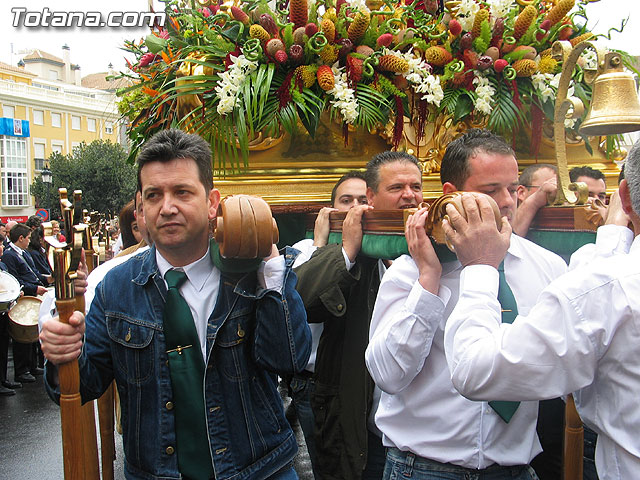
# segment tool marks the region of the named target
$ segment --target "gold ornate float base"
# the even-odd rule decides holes
[[[251,152],[248,167],[239,173],[214,176],[214,183],[223,195],[240,194],[259,195],[278,210],[285,211],[292,207],[298,212],[330,201],[331,188],[343,174],[353,169],[363,169],[372,156],[391,148],[383,138],[361,130],[349,132],[346,146],[341,127],[323,117],[314,140],[301,130],[294,138],[287,136],[271,148]],[[607,182],[608,190],[613,191],[617,186],[618,166],[606,158],[597,146],[597,139],[593,139],[592,144],[594,155],[590,155],[582,143],[567,145],[569,167],[589,165],[604,172]],[[443,152],[442,138],[452,137],[436,131],[414,152],[424,164],[423,189],[425,198],[437,198],[442,192],[438,169],[434,172],[431,146],[436,145]],[[536,163],[556,163],[553,141],[543,137],[537,159],[528,154],[529,144],[520,137],[516,147],[520,169]]]

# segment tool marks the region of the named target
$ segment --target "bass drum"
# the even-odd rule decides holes
[[[0,313],[4,313],[8,311],[13,303],[20,295],[21,287],[17,279],[6,271],[0,271]]]
[[[40,298],[28,296],[23,296],[18,299],[16,303],[9,311],[9,332],[15,342],[24,343],[33,343],[38,341],[38,322],[40,306],[42,302]]]

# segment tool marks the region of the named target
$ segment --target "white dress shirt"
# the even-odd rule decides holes
[[[523,402],[507,425],[486,402],[475,402],[462,397],[452,384],[444,352],[444,326],[458,299],[461,265],[458,261],[443,263],[439,295],[435,296],[423,289],[418,280],[419,271],[412,258],[405,255],[396,260],[388,270],[381,283],[371,323],[370,341],[365,356],[368,368],[375,382],[383,391],[376,417],[376,424],[383,433],[383,443],[428,459],[480,470],[496,463],[504,466],[526,464],[541,451],[536,432],[538,402]],[[566,265],[560,257],[522,238],[513,235],[505,261],[505,273],[521,313],[528,312],[545,286],[565,271]]]
[[[183,267],[176,267],[175,270],[184,271],[188,278],[180,287],[180,293],[188,304],[192,314],[200,342],[202,353],[206,364],[208,360],[206,351],[207,335],[207,326],[209,318],[213,312],[217,301],[220,276],[220,272],[213,264],[208,249],[204,256],[192,263]],[[262,263],[258,270],[257,275],[259,287],[263,289],[282,291],[285,265],[284,257],[281,255]],[[159,272],[163,279],[166,272],[174,268],[156,249],[156,259]]]
[[[311,372],[315,372],[315,366],[318,346],[324,327],[324,323],[309,323],[309,327],[311,331],[312,339],[312,349],[305,369]],[[292,267],[295,268],[309,260],[313,253],[318,247],[313,244],[313,239],[304,239],[292,245],[294,248],[300,251],[300,253],[296,258]]]
[[[507,400],[530,398],[546,399],[573,392],[578,410],[583,420],[599,434],[596,450],[596,466],[601,480],[637,478],[640,473],[640,347],[640,239],[636,237],[628,254],[621,253],[606,257],[592,260],[588,265],[575,269],[551,284],[542,294],[538,303],[528,312],[524,312],[510,325],[499,324],[500,308],[496,300],[498,285],[498,272],[490,266],[478,265],[465,268],[461,277],[461,295],[457,306],[448,321],[445,334],[445,345],[454,384],[463,395],[478,399],[493,398]]]

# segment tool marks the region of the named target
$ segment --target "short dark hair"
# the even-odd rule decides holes
[[[422,169],[416,157],[405,152],[399,151],[386,151],[375,155],[366,165],[365,179],[368,187],[377,193],[380,181],[380,168],[384,165],[389,163],[398,162],[413,163],[422,174]]]
[[[338,188],[341,184],[347,180],[354,178],[360,179],[366,182],[365,173],[356,169],[345,174],[337,181],[332,190],[331,197],[331,204],[333,205],[335,200],[336,192]]]
[[[27,225],[22,223],[18,223],[12,227],[9,233],[9,237],[12,243],[15,243],[22,236],[26,238],[31,232],[31,229]]]
[[[133,234],[132,224],[136,219],[134,215],[134,200],[130,200],[120,211],[118,221],[122,238],[122,248],[124,249],[134,245],[137,243]]]
[[[42,219],[40,217],[36,215],[31,215],[26,222],[26,226],[27,226],[32,229],[35,229],[39,227],[42,223]]]
[[[582,166],[580,167],[575,167],[570,170],[569,174],[571,182],[576,182],[578,177],[584,176],[598,180],[602,180],[606,182],[604,174],[599,170],[593,168],[589,166]]]
[[[137,158],[138,170],[137,176],[138,182],[138,190],[142,191],[140,173],[143,166],[148,163],[157,161],[162,162],[168,162],[177,159],[191,159],[197,164],[200,180],[208,193],[213,187],[212,159],[210,148],[206,141],[196,134],[189,134],[177,129],[167,129],[156,134],[144,144]]]
[[[556,166],[551,164],[542,163],[538,164],[531,165],[525,168],[520,175],[519,180],[519,185],[527,186],[531,186],[532,184],[534,174],[541,169],[545,168],[549,169],[553,171],[557,174],[558,170]]]
[[[442,185],[448,182],[461,189],[469,176],[469,160],[479,152],[506,155],[511,155],[515,157],[515,153],[503,138],[485,129],[470,129],[450,143],[447,147],[441,163],[440,177]]]

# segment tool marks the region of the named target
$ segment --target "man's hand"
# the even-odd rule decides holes
[[[269,256],[265,257],[263,260],[266,262],[271,259],[279,256],[280,254],[276,244],[272,244],[272,248],[270,253]]]
[[[540,208],[550,203],[555,199],[557,192],[557,178],[558,177],[554,176],[543,183],[537,191],[530,196],[530,197],[537,207]]]
[[[353,207],[349,210],[343,223],[342,242],[343,247],[349,259],[352,263],[355,262],[356,257],[361,248],[363,232],[362,231],[362,217],[365,211],[373,209],[373,207],[368,205],[358,205]]]
[[[622,207],[622,203],[620,197],[619,190],[616,190],[611,197],[609,203],[607,214],[605,221],[605,225],[616,225],[628,227],[630,223],[630,218],[624,211]]]
[[[37,296],[44,295],[47,291],[46,287],[39,285],[38,284],[36,291]]]
[[[462,203],[467,216],[467,221],[452,204],[447,204],[446,209],[449,220],[443,220],[443,228],[447,237],[455,249],[456,255],[463,266],[482,264],[490,265],[497,268],[502,261],[510,244],[511,227],[506,217],[502,218],[502,228],[499,232],[496,224],[494,211],[488,200],[482,196],[477,197],[471,194],[463,194]]]
[[[426,233],[425,228],[425,222],[428,212],[428,208],[421,208],[415,213],[408,217],[405,226],[405,236],[407,241],[409,252],[418,267],[419,273],[419,282],[424,289],[436,295],[439,288],[441,272],[442,272],[441,264],[434,250],[430,239]]]
[[[316,219],[314,229],[314,234],[313,245],[318,247],[322,247],[326,245],[328,241],[328,237],[330,232],[330,224],[329,217],[330,213],[338,211],[337,209],[329,207],[323,207],[319,212]]]
[[[82,252],[81,261],[76,272],[77,273],[77,277],[74,282],[75,295],[78,297],[83,296],[86,292],[88,285],[87,276],[88,278],[88,269],[86,263],[84,249]]]
[[[82,341],[85,329],[84,315],[76,310],[71,316],[68,324],[61,323],[57,316],[50,319],[44,322],[39,336],[43,353],[47,359],[56,365],[66,363],[75,359],[80,355],[82,346]]]

